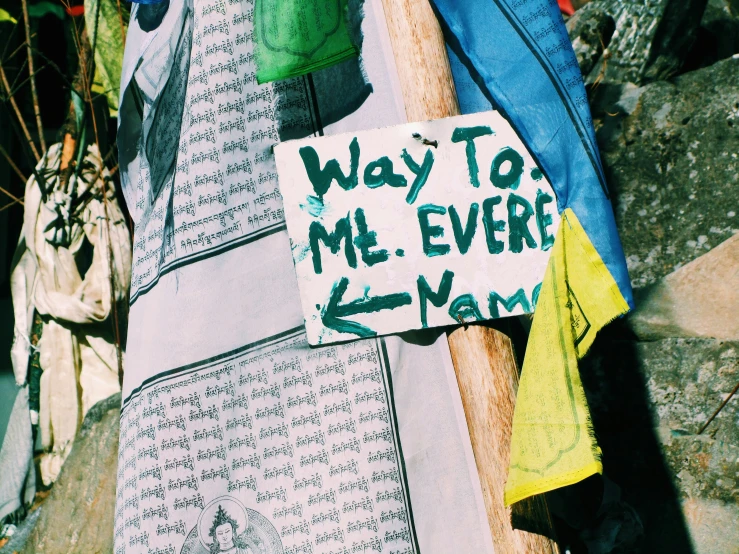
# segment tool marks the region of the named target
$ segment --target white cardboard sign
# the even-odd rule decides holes
[[[487,112],[353,133],[284,142],[274,147],[278,174],[309,342],[316,345],[371,336],[533,312],[559,221],[554,191],[508,122],[496,111]]]

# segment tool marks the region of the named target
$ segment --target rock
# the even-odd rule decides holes
[[[674,337],[703,337],[739,341],[739,291],[736,286],[739,281],[739,234],[736,234],[706,254],[687,264],[652,286],[635,290],[636,309],[627,318],[627,324],[639,339],[646,340]]]
[[[10,539],[4,546],[0,548],[0,554],[13,554],[17,552],[25,546],[28,539],[33,530],[43,508],[39,508],[28,514],[26,518],[19,524],[15,532]]]
[[[632,283],[637,287],[649,285],[703,254],[739,231],[739,79],[739,58],[731,58],[702,69],[682,75],[669,82],[664,81],[641,87],[626,85],[598,87],[593,98],[592,109],[608,183],[611,190],[617,224],[626,256]]]
[[[739,56],[665,81],[644,85],[604,83],[592,90],[592,111],[617,223],[635,291],[637,310],[625,320],[635,335],[650,342],[618,339],[612,331],[599,338],[580,368],[604,461],[605,473],[623,488],[623,499],[636,509],[646,531],[642,552],[734,554],[739,540],[735,522],[739,519],[739,429],[736,424],[739,413],[739,397],[730,401],[702,435],[696,434],[739,381],[739,348],[737,323],[736,290],[739,244]],[[708,338],[675,338],[688,336],[719,337],[727,341]],[[618,25],[609,49],[617,39]]]
[[[739,508],[736,503],[723,503],[709,500],[690,498],[683,501],[683,510],[695,547],[695,554],[733,554],[737,553],[736,546],[739,542]]]
[[[737,544],[739,509],[739,428],[736,424],[739,413],[739,396],[730,401],[702,435],[696,434],[739,380],[739,342],[726,342],[710,339],[668,339],[651,342],[620,341],[604,336],[598,339],[591,352],[581,365],[581,373],[591,409],[595,431],[604,454],[603,461],[606,474],[622,488],[623,499],[636,509],[646,531],[642,552],[735,554]]]
[[[596,6],[595,8],[576,12],[566,23],[567,30],[582,74],[586,75],[590,73],[605,49],[609,44],[615,28],[614,20],[606,11]]]
[[[739,0],[708,0],[707,5],[698,32],[697,38],[685,62],[684,70],[692,70],[711,65],[717,61],[728,58],[739,52]]]
[[[716,43],[716,60],[727,58],[739,52],[739,0],[709,0],[701,24],[701,29],[708,35],[715,39]]]
[[[21,554],[59,554],[72,552],[113,553],[113,548],[120,408],[121,398],[120,392],[94,405],[86,415],[71,452],[65,463],[49,497],[42,506],[41,514]]]
[[[736,424],[739,413],[739,397],[733,397],[701,436],[694,433],[712,415],[739,380],[739,343],[722,343],[718,341],[682,341],[673,339],[643,345],[640,350],[644,358],[644,367],[648,369],[648,390],[658,419],[659,435],[664,458],[675,485],[688,529],[697,553],[716,554],[734,554],[739,543],[739,460],[739,429]]]
[[[586,77],[586,83],[591,84],[597,80],[606,83],[622,83],[629,82],[641,85],[651,82],[666,79],[678,73],[695,40],[707,0],[623,0],[616,2],[609,0],[596,0],[585,5],[577,15],[587,18],[590,11],[601,10],[608,14],[615,22],[615,30],[607,49]]]

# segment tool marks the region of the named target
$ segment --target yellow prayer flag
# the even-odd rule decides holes
[[[591,475],[602,472],[601,453],[593,434],[589,411],[578,370],[578,360],[586,354],[599,330],[614,319],[628,312],[629,308],[616,283],[571,209],[565,209],[562,217],[538,300],[524,362],[512,428],[510,469],[504,495],[505,504],[509,505],[528,497],[578,482]]]

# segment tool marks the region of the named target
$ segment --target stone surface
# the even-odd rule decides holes
[[[615,22],[615,30],[607,49],[585,79],[588,84],[597,80],[607,83],[620,83],[631,82],[639,85],[672,77],[679,72],[694,43],[707,0],[623,0],[616,2],[609,0],[596,0],[585,5],[580,11],[582,16],[591,11],[602,10],[609,14]]]
[[[636,309],[626,317],[627,324],[639,339],[646,340],[675,337],[700,337],[739,340],[739,273],[739,234],[735,234],[715,248],[660,280],[655,284],[635,291]]]
[[[586,75],[590,73],[601,56],[604,50],[609,44],[615,28],[614,19],[603,9],[597,6],[592,9],[577,11],[566,23],[567,30],[582,74]]]
[[[92,407],[86,416],[72,450],[66,461],[49,497],[43,505],[37,522],[23,550],[22,554],[113,553],[113,547],[119,427],[121,395],[116,394]]]
[[[739,381],[739,344],[736,340],[739,309],[730,307],[737,301],[739,234],[739,71],[737,19],[739,0],[710,0],[699,31],[703,44],[694,46],[683,69],[698,69],[671,79],[642,86],[634,85],[677,73],[698,18],[671,24],[685,34],[671,63],[654,63],[654,54],[667,43],[666,29],[655,34],[650,52],[647,20],[659,2],[609,2],[596,0],[578,12],[581,20],[567,23],[580,63],[591,86],[592,111],[620,234],[636,295],[637,309],[627,322],[629,340],[623,338],[624,326],[615,326],[601,336],[580,368],[593,416],[594,427],[604,454],[605,473],[622,487],[623,499],[636,510],[646,530],[641,552],[667,552],[681,554],[738,554],[739,543],[739,396],[732,399],[701,436],[697,433]],[[599,49],[594,38],[603,30],[603,11],[613,17],[617,27],[603,56],[592,62]],[[697,3],[687,1],[673,9],[687,11],[700,9]],[[722,337],[736,342],[679,336]],[[650,20],[659,21],[659,13],[653,12]],[[634,335],[652,342],[635,342]]]
[[[721,535],[716,534],[719,525],[739,521],[739,396],[732,399],[702,435],[696,434],[739,380],[739,343],[705,339],[668,339],[651,342],[637,342],[604,337],[597,341],[591,353],[581,365],[581,373],[591,407],[595,429],[604,454],[605,473],[622,487],[624,499],[636,509],[645,527],[645,539],[641,552],[736,554],[738,526],[720,527]]]
[[[632,282],[637,287],[651,284],[724,241],[739,230],[739,58],[726,59],[706,68],[683,75],[669,82],[664,81],[637,88],[633,86],[602,86],[594,93],[593,114],[599,143]]]
[[[683,510],[693,539],[696,554],[736,554],[739,541],[739,511],[736,504],[727,504],[715,501],[691,498],[683,501]]]
[[[27,515],[27,516],[18,526],[15,532],[8,542],[0,549],[0,554],[14,554],[24,547],[43,509],[40,507]]]
[[[708,0],[708,1],[694,45],[687,57],[683,71],[691,70],[711,65],[717,61],[730,57],[739,52],[739,0]]]

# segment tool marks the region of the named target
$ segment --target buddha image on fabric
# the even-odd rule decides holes
[[[180,554],[283,554],[283,548],[279,534],[273,525],[260,513],[247,508],[236,498],[229,496],[222,496],[210,502],[201,512],[197,525],[190,530]]]
[[[244,541],[238,534],[239,524],[232,518],[228,514],[221,505],[218,505],[216,514],[208,534],[213,541],[210,546],[210,554],[226,553],[229,554],[253,554],[252,551]]]

